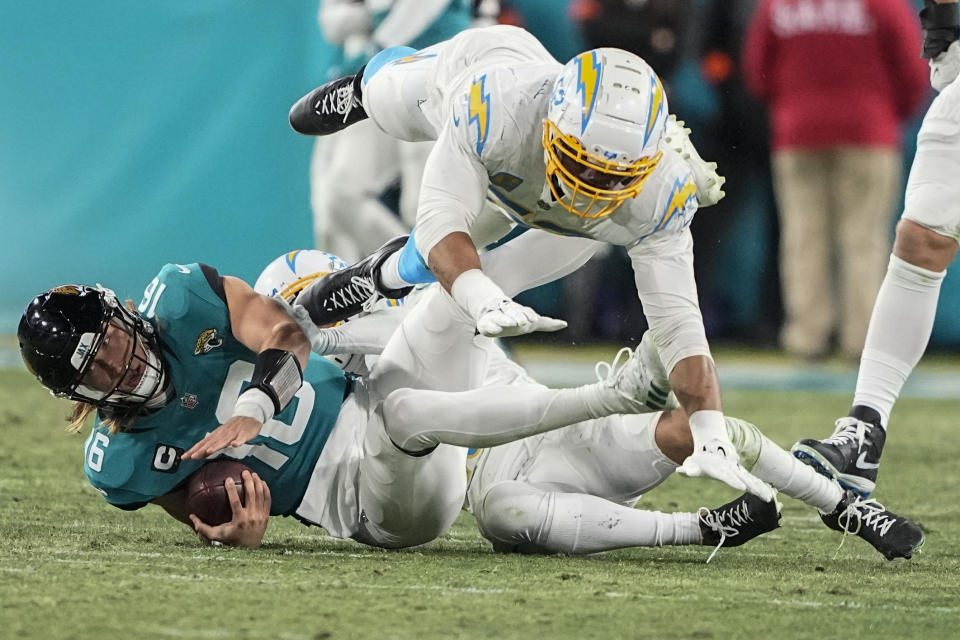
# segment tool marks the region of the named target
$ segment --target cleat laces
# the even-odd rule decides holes
[[[372,279],[359,276],[353,276],[347,285],[333,292],[324,305],[327,311],[348,308],[359,303],[363,312],[371,312],[378,300],[382,297]]]
[[[747,503],[741,501],[730,508],[721,510],[711,510],[706,507],[700,507],[697,512],[700,522],[713,531],[719,534],[720,540],[706,561],[708,564],[724,544],[727,538],[739,535],[741,528],[753,520]]]
[[[359,101],[355,99],[352,84],[352,82],[341,85],[336,90],[328,93],[324,93],[315,105],[315,112],[319,115],[329,115],[334,113],[343,115],[343,122],[346,122],[352,109],[356,106],[359,106]]]
[[[628,347],[624,347],[619,350],[611,363],[600,361],[595,364],[595,375],[601,384],[616,391],[619,395],[633,402],[639,402],[643,404],[644,400],[634,395],[644,388],[644,383],[641,366],[630,366],[633,350]],[[633,379],[627,379],[632,373]]]
[[[849,503],[839,515],[837,521],[843,532],[843,536],[834,557],[838,554],[843,545],[847,535],[859,535],[864,526],[878,533],[880,537],[885,536],[898,519],[891,515],[882,504],[873,499],[864,500],[858,496],[853,502]]]
[[[858,450],[862,447],[866,437],[866,428],[863,422],[855,419],[841,418],[835,423],[835,430],[833,434],[821,442],[841,446],[847,443],[857,443]]]

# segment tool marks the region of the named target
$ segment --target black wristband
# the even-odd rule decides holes
[[[948,48],[951,43],[960,39],[960,12],[958,12],[958,4],[954,3],[939,4],[929,0],[924,0],[924,7],[920,10],[919,15],[924,34],[922,57],[926,59],[934,58]]]
[[[254,372],[248,388],[258,388],[267,394],[273,402],[274,408],[274,415],[278,414],[288,405],[303,383],[302,372],[299,363],[293,353],[285,350],[271,348],[263,351],[257,355]]]

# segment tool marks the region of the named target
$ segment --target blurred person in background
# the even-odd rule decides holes
[[[773,183],[780,217],[780,266],[785,319],[780,338],[787,353],[805,359],[821,359],[830,353],[832,335],[837,334],[840,350],[847,358],[857,358],[864,345],[867,318],[882,278],[883,264],[889,250],[888,227],[901,183],[901,123],[915,113],[925,98],[926,69],[915,53],[921,40],[907,0],[761,0],[757,5],[748,30],[744,53],[744,71],[748,86],[770,108]]]
[[[903,385],[924,353],[932,331],[942,283],[948,267],[957,255],[960,229],[960,84],[956,80],[960,67],[960,22],[956,0],[925,1],[920,17],[924,32],[922,56],[929,60],[931,85],[940,92],[928,109],[918,134],[917,151],[907,182],[905,204],[885,276],[873,308],[859,370],[853,404],[848,416],[836,421],[833,435],[823,440],[803,439],[793,446],[795,455],[864,497],[870,495],[875,487],[889,419]]]
[[[757,0],[703,0],[694,18],[692,45],[697,54],[698,79],[705,84],[694,95],[699,113],[691,109],[691,120],[697,122],[698,146],[706,157],[714,158],[728,179],[724,187],[726,196],[708,216],[702,216],[692,230],[697,248],[696,274],[699,288],[703,292],[701,303],[708,335],[731,337],[741,336],[752,341],[775,342],[781,314],[775,248],[779,237],[770,177],[769,136],[764,107],[747,89],[743,74],[742,45]]]
[[[315,242],[351,262],[373,251],[386,239],[408,232],[414,222],[421,178],[432,143],[400,141],[384,134],[372,122],[364,122],[334,136],[316,139],[310,168],[311,204],[314,214]],[[383,48],[405,45],[421,48],[450,37],[471,25],[471,3],[467,0],[321,0],[317,19],[325,41],[338,48],[339,63],[328,70],[327,79],[354,72]],[[399,181],[399,217],[383,197]],[[477,5],[487,22],[496,7],[482,2]]]
[[[594,48],[605,46],[621,48],[638,54],[658,72],[670,97],[669,81],[682,58],[682,46],[685,42],[691,14],[691,0],[572,0],[569,9],[570,14],[579,27],[587,47]]]

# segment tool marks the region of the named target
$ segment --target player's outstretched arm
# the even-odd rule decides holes
[[[226,447],[242,445],[257,436],[264,423],[287,406],[302,384],[302,372],[307,363],[311,347],[309,340],[291,316],[287,314],[279,303],[272,299],[257,293],[246,283],[236,278],[224,277],[223,282],[234,337],[257,355],[253,377],[249,386],[239,397],[232,417],[197,443],[183,454],[182,459],[201,459],[214,454]]]
[[[479,332],[487,337],[509,337],[539,331],[557,331],[568,326],[565,321],[542,316],[532,309],[516,302],[506,295],[501,288],[481,271],[479,258],[472,241],[466,233],[456,232],[445,237],[430,251],[428,260],[431,269],[443,287],[449,291],[454,299],[473,319]]]

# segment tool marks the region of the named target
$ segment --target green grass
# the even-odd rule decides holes
[[[902,400],[894,415],[877,498],[920,522],[929,536],[922,553],[910,561],[887,562],[862,541],[851,536],[837,553],[840,536],[823,527],[811,509],[785,498],[783,527],[741,548],[721,551],[711,564],[703,564],[710,550],[702,547],[625,550],[592,557],[518,557],[493,554],[466,513],[445,537],[416,551],[387,552],[329,538],[290,519],[274,519],[260,551],[202,548],[187,528],[171,520],[156,506],[130,514],[108,506],[86,483],[81,470],[83,437],[62,432],[66,403],[53,399],[23,372],[0,370],[0,585],[0,637],[5,638],[446,638],[850,638],[956,637],[960,614],[960,510],[956,503],[959,401]],[[825,434],[847,407],[849,394],[729,392],[725,398],[727,413],[753,420],[775,440],[788,445],[798,437]],[[646,509],[687,510],[728,501],[734,492],[712,482],[675,477],[640,502]]]

